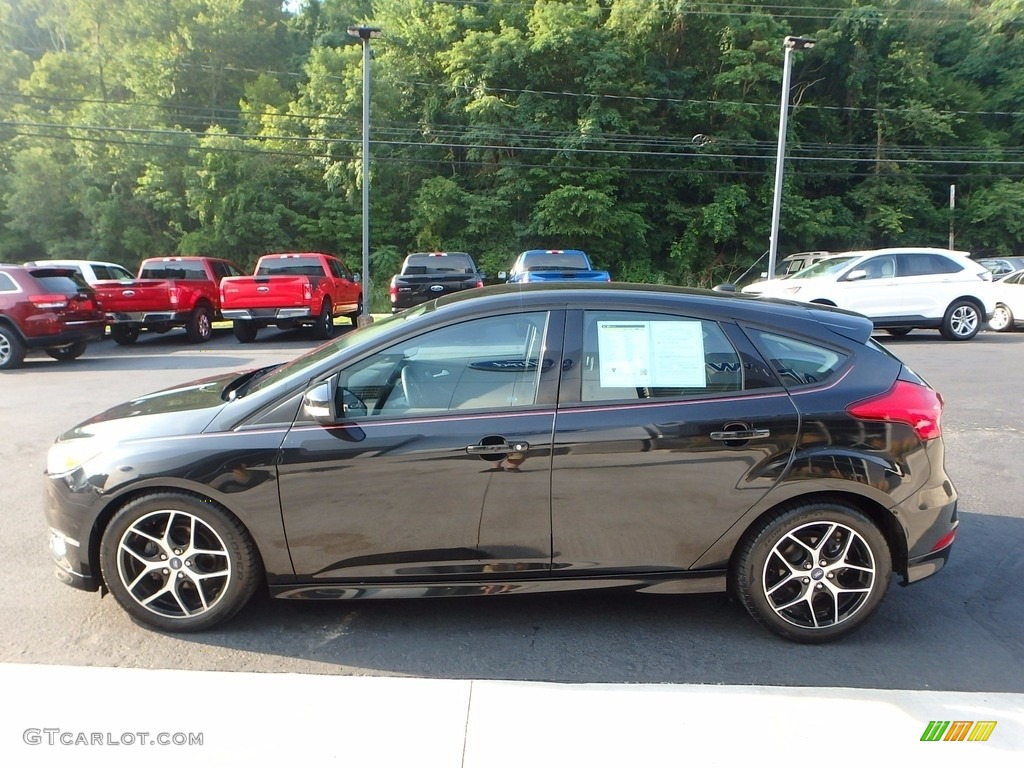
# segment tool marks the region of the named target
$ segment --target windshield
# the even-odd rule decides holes
[[[855,256],[844,256],[824,259],[791,275],[793,279],[817,277],[824,275],[833,273],[852,260]]]
[[[302,355],[285,364],[267,369],[264,373],[257,375],[238,390],[238,397],[272,386],[282,380],[289,378],[306,369],[314,368],[326,359],[341,351],[364,343],[392,328],[424,313],[430,304],[422,304],[398,314],[386,316],[365,327],[353,330]]]

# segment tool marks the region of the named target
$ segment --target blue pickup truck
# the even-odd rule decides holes
[[[610,282],[611,278],[608,271],[594,270],[586,253],[580,250],[528,250],[519,254],[508,273],[504,275],[508,283],[547,282],[557,281],[592,282]]]

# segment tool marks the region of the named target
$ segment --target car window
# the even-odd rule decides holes
[[[207,280],[206,272],[201,264],[190,262],[170,262],[166,263],[154,263],[143,268],[140,275],[140,279],[185,280],[196,280],[203,281]]]
[[[806,341],[755,329],[748,329],[748,332],[763,349],[767,358],[784,384],[788,386],[822,383],[834,377],[843,367],[849,356],[844,353]]]
[[[6,272],[0,272],[0,292],[10,292],[17,291],[18,287],[12,278]]]
[[[617,311],[589,311],[584,313],[584,342],[581,399],[585,401],[604,401],[630,399],[671,399],[743,390],[743,367],[739,355],[721,328],[711,321],[665,314]]]
[[[47,293],[73,295],[84,289],[88,291],[88,285],[78,272],[72,272],[57,275],[33,272],[33,275]]]
[[[123,268],[115,266],[97,265],[93,265],[92,269],[96,280],[133,280],[135,276]]]
[[[896,262],[892,256],[882,256],[867,260],[858,265],[858,269],[863,269],[866,273],[866,280],[893,278],[896,274]]]
[[[437,329],[390,347],[340,372],[336,400],[340,413],[342,404],[347,414],[391,417],[460,411],[516,408],[535,405],[542,374],[555,368],[554,360],[545,355],[544,342],[547,332],[548,312],[531,312],[477,319]]]
[[[910,276],[940,274],[950,274],[962,271],[964,266],[939,254],[923,253],[906,253],[896,255],[898,263],[898,274],[903,277]]]

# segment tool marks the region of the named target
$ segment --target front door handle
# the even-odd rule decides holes
[[[710,439],[721,441],[746,440],[762,438],[766,438],[770,436],[770,429],[747,429],[745,430],[723,431],[715,431],[710,434]]]
[[[510,443],[506,442],[491,444],[483,444],[471,445],[466,447],[466,452],[470,454],[488,454],[521,453],[526,452],[530,447],[529,443],[522,441],[515,441]]]

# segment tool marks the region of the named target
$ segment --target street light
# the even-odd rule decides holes
[[[775,276],[775,271],[778,253],[778,243],[785,150],[791,73],[791,55],[793,51],[813,48],[816,41],[806,37],[787,36],[784,41],[784,59],[778,142],[770,240],[767,279],[772,280]]]
[[[367,26],[350,26],[347,30],[348,35],[361,38],[363,53],[363,110],[362,133],[362,285],[362,309],[357,321],[358,328],[371,324],[370,303],[369,228],[370,149],[369,144],[370,88],[370,39],[381,36],[381,29]]]

